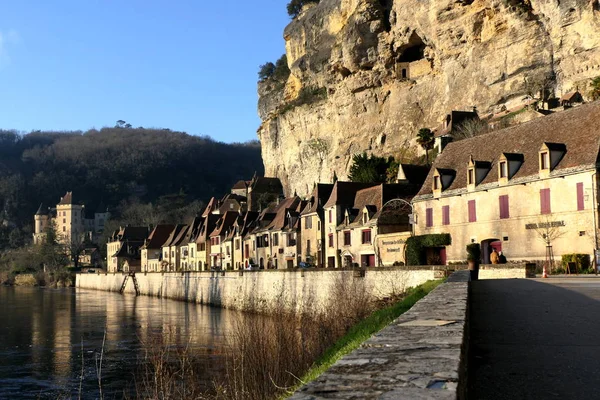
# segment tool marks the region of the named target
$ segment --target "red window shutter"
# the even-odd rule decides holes
[[[475,200],[471,200],[469,201],[468,202],[468,221],[471,222],[475,222],[477,221],[476,212],[476,204]]]
[[[541,214],[550,214],[551,212],[550,195],[550,189],[541,189],[540,192]]]
[[[433,225],[433,209],[431,208],[427,208],[426,211],[426,227],[432,227]]]
[[[577,183],[577,210],[580,211],[585,209],[584,198],[584,190],[583,183]]]
[[[329,234],[329,247],[333,247],[334,246],[333,235],[334,234]]]
[[[510,217],[509,208],[509,199],[508,195],[503,195],[499,197],[500,218],[502,219],[506,219]]]
[[[449,225],[450,223],[450,209],[448,205],[445,206],[444,205],[442,209],[443,225]]]

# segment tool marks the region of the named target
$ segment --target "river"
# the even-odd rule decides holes
[[[237,318],[248,318],[238,312],[164,299],[76,289],[57,289],[0,287],[0,399],[31,398],[75,398],[94,399],[99,397],[98,366],[101,355],[103,359],[101,376],[104,398],[122,398],[125,393],[133,393],[134,376],[139,372],[138,361],[143,359],[149,343],[159,337],[173,347],[188,347],[192,353],[199,356],[205,372],[202,378],[208,389],[214,378],[223,372],[225,336]]]

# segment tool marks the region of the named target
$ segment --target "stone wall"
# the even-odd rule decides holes
[[[322,308],[342,291],[357,293],[370,293],[378,299],[401,293],[407,288],[417,286],[429,280],[442,278],[452,269],[465,269],[467,266],[424,266],[407,268],[403,267],[360,270],[333,270],[329,269],[301,270],[243,271],[211,272],[161,273],[138,273],[136,277],[139,286],[140,294],[186,301],[233,309],[244,310],[252,308],[266,313],[275,306],[282,306],[289,309]],[[77,288],[119,292],[126,275],[120,274],[82,274],[77,274],[76,283]],[[512,278],[526,278],[525,266],[520,264],[508,265],[501,266],[482,266],[479,279]],[[130,277],[125,288],[126,293],[135,293],[135,288]]]
[[[413,287],[444,274],[439,267],[424,267],[419,269],[409,270],[398,268],[390,268],[364,271],[340,270],[294,270],[248,271],[206,272],[167,273],[137,273],[136,277],[139,286],[140,294],[181,300],[233,309],[245,310],[250,307],[267,313],[271,307],[282,305],[287,308],[301,309],[306,306],[312,309],[322,307],[341,290],[371,293],[377,298],[383,298],[402,293],[406,288]],[[106,274],[77,274],[76,285],[79,288],[119,292],[126,275],[110,273]],[[135,293],[135,289],[131,278],[128,278],[125,293]]]
[[[334,399],[461,399],[465,398],[468,325],[468,287],[469,275],[467,271],[461,271],[453,274],[446,283],[439,286],[427,296],[415,304],[411,309],[348,355],[342,358],[316,380],[301,388],[291,399],[301,400],[329,398]]]

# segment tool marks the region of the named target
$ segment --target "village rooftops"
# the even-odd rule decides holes
[[[177,224],[173,230],[171,232],[169,236],[162,246],[163,247],[165,247],[176,246],[178,241],[182,239],[182,237],[185,233],[187,230],[189,226],[186,224]]]
[[[326,208],[332,207],[336,205],[340,205],[348,207],[354,205],[355,196],[357,191],[378,185],[377,183],[365,183],[347,182],[337,181],[334,185],[330,196],[328,200],[324,206]]]
[[[303,215],[314,213],[323,214],[323,207],[329,198],[333,189],[334,184],[329,184],[317,183],[314,188],[310,199],[308,203],[304,209],[300,214]]]
[[[220,219],[218,220],[214,230],[210,233],[209,237],[223,236],[227,233],[234,224],[239,216],[238,212],[228,211],[222,215]]]
[[[585,171],[597,168],[600,144],[600,102],[594,102],[498,131],[451,143],[445,149],[436,159],[430,172],[416,199],[428,198],[433,195],[433,176],[440,171],[449,171],[454,175],[450,183],[443,189],[442,194],[456,194],[467,190],[467,174],[470,159],[489,162],[490,168],[486,176],[477,185],[477,189],[486,189],[499,186],[497,168],[502,155],[510,154],[512,158],[523,160],[518,169],[510,178],[509,183],[523,183],[538,179],[540,175],[540,152],[544,145],[548,150],[560,152],[561,156],[553,167],[549,176],[559,176],[573,172]]]
[[[175,225],[167,224],[157,225],[152,231],[148,237],[146,242],[142,248],[147,249],[160,249],[168,239],[171,233],[175,229]]]
[[[208,214],[204,219],[202,224],[199,230],[199,233],[195,241],[198,244],[205,243],[207,238],[210,233],[212,233],[215,228],[218,221],[222,216],[214,214]]]
[[[148,234],[148,227],[133,227],[127,226],[125,227],[120,227],[120,229],[114,232],[111,238],[112,241],[119,241],[132,240],[143,241],[147,238]]]
[[[251,181],[239,180],[241,181],[235,182],[237,183],[233,185],[232,190],[240,190],[247,189],[248,187],[251,183]]]

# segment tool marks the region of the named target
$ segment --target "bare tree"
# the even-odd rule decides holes
[[[550,215],[546,215],[538,219],[537,223],[531,224],[539,240],[543,241],[546,247],[546,258],[545,262],[550,271],[554,268],[554,260],[553,245],[554,241],[565,235],[564,224],[562,221],[552,221]]]

